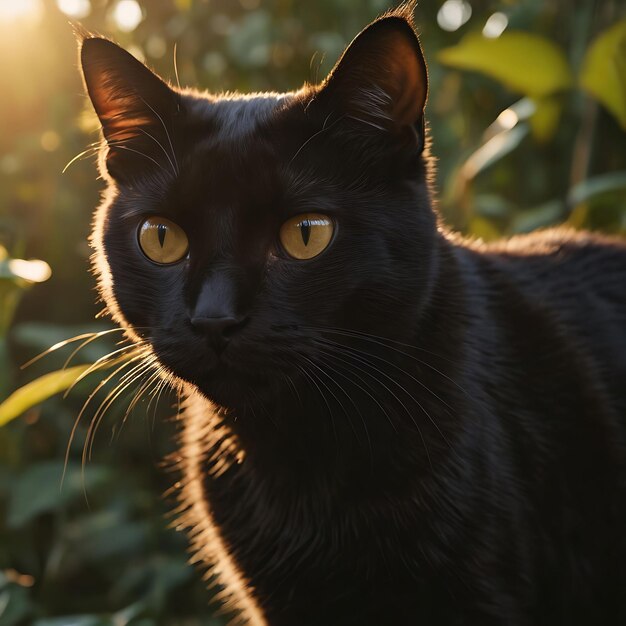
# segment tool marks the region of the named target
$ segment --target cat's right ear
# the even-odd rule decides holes
[[[177,94],[164,82],[133,56],[109,40],[89,36],[80,42],[80,58],[86,89],[101,123],[103,134],[107,144],[106,169],[113,180],[122,181],[130,179],[149,169],[158,168],[175,174],[175,158],[170,129],[178,108]]]
[[[420,149],[424,147],[424,109],[427,97],[428,79],[426,64],[412,20],[413,2],[408,2],[373,22],[354,39],[320,87],[315,99],[315,105],[331,116],[338,116],[355,121],[366,131],[370,129],[406,136],[407,129],[413,134]]]

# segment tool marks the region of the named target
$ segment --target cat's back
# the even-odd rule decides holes
[[[620,406],[626,409],[626,240],[611,236],[575,231],[563,228],[544,231],[482,246],[471,246],[479,255],[479,265],[503,291],[502,295],[509,306],[515,306],[515,294],[519,299],[518,305],[532,307],[554,322],[555,333],[574,344],[578,350],[590,357],[607,387]]]
[[[488,244],[478,248],[481,254],[495,270],[508,274],[530,295],[544,301],[547,306],[561,305],[562,313],[573,312],[577,318],[576,308],[584,307],[610,309],[626,317],[626,240],[618,237],[586,232],[577,232],[570,229],[552,229]]]

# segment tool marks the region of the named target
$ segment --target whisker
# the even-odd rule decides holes
[[[120,436],[123,428],[126,423],[127,419],[132,412],[134,408],[144,394],[148,389],[156,380],[157,372],[153,372],[136,390],[131,401],[126,409],[119,428],[117,432],[117,436]],[[150,367],[146,367],[143,371],[137,374],[129,384],[124,387],[126,388],[136,381],[141,378],[149,371]],[[89,454],[89,459],[91,459],[92,451],[92,447],[90,447]],[[112,405],[116,398],[114,398],[107,409]],[[95,432],[92,441],[92,445],[93,445],[95,438]],[[120,394],[125,390],[121,389]],[[113,431],[112,436],[113,437],[115,431]],[[153,362],[150,366],[154,366]],[[103,418],[104,414],[100,417]]]
[[[116,362],[121,362],[133,357],[132,351],[137,351],[137,354],[142,354],[150,351],[141,343],[130,344],[114,351],[98,359],[84,372],[79,376],[65,392],[63,398],[67,397],[77,384],[90,374],[101,369],[114,366]],[[112,358],[117,355],[122,354],[127,351],[131,351],[131,355],[126,354],[117,358]]]
[[[97,335],[83,341],[78,347],[74,349],[64,363],[63,369],[67,368],[69,364],[76,355],[85,347],[100,337]],[[123,339],[122,341],[117,344],[122,343]]]
[[[307,145],[317,137],[329,130],[334,126],[340,121],[342,120],[344,116],[341,116],[334,121],[331,125],[327,127],[327,123],[332,115],[332,111],[325,119],[323,123],[322,129],[316,132],[303,143],[295,153],[290,161],[289,165],[291,165],[296,158]]]
[[[326,397],[317,383],[315,379],[319,378],[315,376],[314,372],[311,372],[302,366],[296,363],[296,367],[311,381],[319,393],[321,397],[327,408],[330,417],[335,441],[335,446],[336,454],[338,457],[339,449],[339,445],[337,433],[335,424],[334,419],[331,408]]]
[[[369,333],[342,328],[332,327],[319,327],[303,326],[303,328],[325,332],[331,332],[337,334],[341,334],[352,337],[365,339],[376,340],[383,342],[386,344],[394,344],[423,352],[449,362],[454,362],[449,358],[437,353],[416,345],[392,339],[388,337],[376,335]]]
[[[91,446],[94,443],[89,443],[93,434],[95,437],[95,430],[100,420],[100,414],[102,418],[113,402],[119,395],[118,391],[126,388],[134,381],[132,380],[125,386],[121,380],[143,368],[146,366],[142,360],[138,365],[134,365],[122,378],[106,396],[104,400],[99,405],[90,421],[85,440],[85,444],[83,447],[83,465],[86,459],[85,450],[90,447],[89,458],[91,458]],[[96,394],[92,394],[82,409],[86,409],[92,398]],[[112,377],[108,376],[106,382],[110,381]]]
[[[178,88],[181,89],[181,87],[179,77],[177,61],[177,42],[174,42],[173,53],[173,58],[174,70]]]
[[[148,413],[157,393],[158,394],[153,414],[153,424],[152,428],[154,429],[154,421],[156,418],[156,413],[162,391],[168,386],[169,382],[166,378],[162,377],[163,372],[167,369],[155,362],[152,366],[157,366],[157,370],[149,377],[148,381],[151,385],[153,381],[157,381],[154,389],[148,392],[151,397],[150,401],[146,410],[146,416]],[[120,435],[128,417],[134,407],[132,402],[127,409],[122,420],[119,430],[116,431],[118,439]],[[143,393],[143,386],[135,395],[133,402],[139,393]],[[112,440],[116,433],[115,430],[112,434]],[[161,380],[157,380],[160,376]]]
[[[72,164],[79,160],[83,157],[88,155],[91,153],[96,154],[100,148],[91,146],[78,154],[69,161],[64,167],[61,174],[64,174]]]
[[[154,383],[158,384],[160,375],[158,370],[151,374],[148,378],[141,386],[136,393],[133,399],[127,408],[124,415],[122,422],[125,423],[130,414],[146,392]]]
[[[125,330],[121,328],[114,328],[101,331],[97,331],[86,333],[58,342],[41,353],[37,355],[22,365],[20,369],[25,369],[47,355],[74,342],[90,338],[96,339],[100,337],[115,332]]]
[[[87,432],[85,445],[83,451],[83,466],[86,461],[91,459],[92,450],[96,432],[103,418],[108,410],[120,395],[149,369],[153,362],[149,360],[144,360],[126,373],[119,382],[100,404],[93,417]],[[123,382],[124,378],[128,382]]]
[[[270,422],[274,427],[274,428],[278,430],[278,426],[276,422],[254,389],[251,386],[249,389],[252,393],[258,402],[260,407],[267,417]],[[256,420],[256,415],[253,410],[253,412]]]
[[[411,420],[415,427],[422,441],[429,463],[432,467],[430,456],[426,442],[420,427],[415,418],[398,395],[384,383],[373,375],[369,374],[371,378],[375,380],[399,403]],[[364,373],[368,373],[368,372],[355,363],[345,360],[328,350],[324,350],[325,353],[331,355],[349,365],[352,367],[356,367]],[[370,364],[359,361],[365,365],[367,365],[376,372],[388,378],[393,382],[397,384],[396,382],[378,368]],[[356,360],[353,355],[346,355],[349,356],[353,356],[353,359]],[[421,407],[424,412],[426,410],[422,407]]]
[[[121,143],[109,142],[109,145],[113,146],[117,149],[123,149],[135,153],[148,159],[152,162],[157,166],[165,171],[167,170],[158,162],[154,159],[148,155],[142,152],[127,146],[121,145]]]
[[[370,460],[373,464],[373,452],[371,440],[365,419],[361,411],[352,398],[340,384],[324,370],[318,367],[342,392],[350,402],[360,417],[366,437],[369,451],[370,453]],[[356,438],[359,443],[359,438],[348,414],[342,404],[340,403],[349,421]],[[327,363],[324,363],[324,367],[328,369],[335,374],[338,374],[344,378],[347,378],[341,375],[341,373]],[[353,381],[349,381],[353,384],[355,384]],[[312,364],[315,364],[311,361]]]
[[[180,171],[176,157],[175,151],[173,145],[170,134],[164,121],[160,114],[143,98],[140,96],[141,99],[144,103],[157,117],[161,123],[169,143],[171,151],[172,156],[176,165],[175,173],[179,174]]]
[[[158,139],[143,129],[138,127],[138,130],[147,136],[155,142],[161,149],[165,155],[169,162],[173,172],[174,176],[178,175],[172,160],[170,156],[166,150]]]
[[[156,398],[155,406],[153,413],[153,422],[156,418],[156,414],[162,392],[167,388],[169,380],[165,377],[164,378],[165,369],[163,366],[159,366],[157,370],[160,380],[155,388],[153,392],[150,393],[151,398],[146,410],[146,414],[148,414],[152,405]]]
[[[295,398],[296,397],[301,408],[303,408],[303,405],[302,400],[296,386],[293,381],[293,380],[288,374],[284,373],[284,377],[285,377],[294,393]]]
[[[351,419],[343,404],[332,390],[325,384],[321,378],[317,378],[329,392],[341,408],[347,419],[358,443],[360,443],[359,438]],[[358,411],[356,406],[350,397],[333,378],[313,361],[303,354],[299,355],[319,371],[339,388],[343,393],[352,403],[354,407]]]
[[[107,376],[104,380],[100,381],[94,390],[90,394],[83,405],[75,421],[70,434],[66,448],[64,463],[64,468],[61,480],[61,488],[62,488],[68,464],[71,447],[78,427],[81,419],[87,407],[93,398],[101,388],[105,385],[116,375],[135,361],[138,356],[136,358],[130,359],[123,362],[114,372]]]
[[[374,358],[397,370],[408,377],[427,391],[437,399],[450,410],[453,410],[451,406],[435,392],[424,383],[407,371],[396,364],[378,355],[368,352],[343,344],[326,339],[318,340],[330,345],[357,353],[365,357]]]
[[[358,374],[349,368],[346,368],[353,376],[363,383],[363,386],[357,383],[350,377],[344,374],[342,374],[340,370],[336,370],[338,374],[350,383],[354,385],[366,394],[380,409],[386,417],[390,425],[396,434],[398,433],[397,429],[387,410],[385,408],[371,392],[366,387],[368,383]],[[364,372],[366,375],[371,376],[368,372]],[[334,356],[331,352],[328,356]]]
[[[365,357],[375,358],[394,368],[409,377],[428,391],[445,405],[449,410],[453,408],[426,385],[417,379],[408,372],[385,359],[376,355],[364,352],[351,347],[327,340],[315,340],[318,342],[322,342],[326,344],[342,350],[343,352],[356,353]],[[402,385],[396,380],[385,373],[380,368],[375,368],[383,375],[406,393],[420,408],[424,412],[435,427],[445,442],[451,447],[450,444],[438,425],[420,402]],[[364,358],[354,355],[360,362],[371,367],[376,367]]]
[[[454,385],[467,396],[471,397],[469,393],[460,385],[454,380],[429,363],[395,347],[382,342],[375,339],[376,336],[368,336],[367,334],[350,331],[326,328],[304,327],[322,332],[329,332],[353,338],[359,338],[374,343],[403,355],[434,371],[450,382]],[[400,344],[411,348],[423,351],[439,358],[449,361],[451,360],[442,356],[419,347],[408,344]],[[393,343],[400,343],[392,340],[388,340]]]

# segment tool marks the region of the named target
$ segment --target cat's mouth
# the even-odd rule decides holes
[[[196,340],[188,342],[185,346],[177,344],[165,337],[161,338],[154,337],[153,347],[159,361],[169,369],[178,377],[196,387],[212,401],[224,407],[233,408],[248,401],[253,394],[260,393],[267,384],[269,369],[262,364],[262,356],[233,340],[216,347],[207,340]]]

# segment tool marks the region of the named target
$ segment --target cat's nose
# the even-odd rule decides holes
[[[190,319],[192,325],[196,330],[205,334],[215,349],[220,352],[224,349],[230,338],[234,334],[244,326],[247,322],[248,318],[244,316],[232,316],[214,317],[196,316]]]

